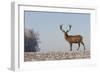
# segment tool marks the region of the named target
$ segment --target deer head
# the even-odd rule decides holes
[[[68,25],[69,27],[69,29],[65,31],[65,30],[62,29],[63,25],[64,24],[60,25],[60,30],[65,34],[63,35],[68,36],[68,33],[71,29],[72,25]]]

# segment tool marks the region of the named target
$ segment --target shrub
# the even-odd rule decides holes
[[[33,30],[25,29],[24,38],[24,52],[38,52],[40,50],[39,47],[39,41],[38,43],[39,37],[38,39],[39,35],[36,34]]]

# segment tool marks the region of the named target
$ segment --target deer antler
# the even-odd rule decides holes
[[[66,32],[62,29],[62,25],[64,24],[60,25],[60,29],[62,32]]]
[[[68,32],[71,30],[72,25],[69,24],[69,30],[65,31]]]

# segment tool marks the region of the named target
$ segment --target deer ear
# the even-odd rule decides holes
[[[70,30],[66,30],[66,33],[70,32],[68,31]]]
[[[68,33],[68,31],[65,32]]]

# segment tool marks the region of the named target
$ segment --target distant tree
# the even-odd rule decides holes
[[[36,52],[40,51],[39,44],[39,40],[38,42],[39,38],[39,35],[32,30],[26,30],[25,28],[24,39],[24,52]]]

